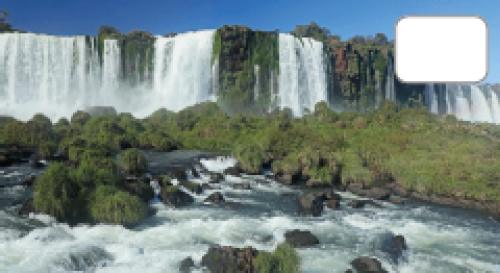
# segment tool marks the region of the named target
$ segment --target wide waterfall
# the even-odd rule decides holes
[[[212,73],[211,58],[214,30],[183,33],[173,38],[156,37],[154,57],[153,86],[144,83],[131,87],[122,77],[120,48],[117,40],[105,40],[100,63],[95,38],[88,38],[84,36],[63,37],[35,34],[5,33],[0,35],[0,115],[8,115],[23,120],[27,120],[37,113],[43,113],[55,121],[61,117],[70,117],[75,111],[98,105],[114,106],[119,112],[130,112],[139,117],[144,117],[161,107],[176,111],[190,105],[212,99]]]
[[[327,88],[323,50],[323,44],[310,38],[296,38],[292,35],[279,33],[279,69],[280,73],[279,78],[279,106],[282,108],[287,107],[292,109],[294,115],[301,116],[306,108],[312,111],[316,103],[322,101],[327,101]]]
[[[429,84],[427,85],[426,86],[425,92],[426,98],[426,104],[430,112],[436,114],[438,113],[438,106],[437,95],[435,91],[434,86],[433,84]]]
[[[212,78],[212,69],[211,62],[213,39],[215,32],[214,30],[204,30],[206,31],[190,32],[178,35],[173,38],[157,37],[155,44],[155,55],[154,90],[159,107],[165,107],[170,110],[178,111],[188,106],[201,102],[215,99],[212,90],[213,85]]]
[[[385,93],[385,99],[388,100],[396,101],[395,83],[393,82],[395,81],[394,74],[393,63],[392,59],[389,59],[387,69],[387,75]]]

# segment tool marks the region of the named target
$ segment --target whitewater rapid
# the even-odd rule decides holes
[[[297,215],[297,203],[291,194],[300,195],[305,189],[287,187],[268,180],[261,176],[248,176],[238,177],[227,176],[220,189],[208,190],[201,195],[195,195],[195,204],[184,208],[173,209],[153,200],[149,205],[159,210],[157,214],[149,218],[139,226],[131,230],[115,225],[78,226],[73,228],[57,222],[51,217],[44,215],[30,215],[29,219],[13,215],[14,207],[5,207],[0,212],[0,272],[65,272],[74,270],[104,272],[177,272],[181,259],[191,256],[197,266],[194,272],[201,272],[200,261],[210,246],[223,245],[238,247],[252,246],[257,249],[272,251],[284,238],[284,232],[293,229],[309,230],[318,238],[321,244],[310,248],[297,249],[302,261],[303,272],[345,272],[351,260],[364,255],[373,256],[380,260],[384,268],[392,272],[494,272],[499,267],[500,245],[499,224],[482,214],[459,209],[409,202],[403,206],[381,203],[385,208],[352,209],[346,206],[347,200],[359,198],[351,194],[342,193],[341,210],[333,211],[326,208],[322,217],[301,217]],[[410,249],[407,262],[396,267],[379,249],[380,238],[388,232],[403,235]],[[222,208],[203,203],[204,198],[215,191],[221,191],[226,200],[242,203],[241,207],[236,209]],[[217,158],[200,162],[211,171],[220,171],[235,164],[235,159]],[[14,175],[8,168],[2,168],[0,182],[9,174],[11,179],[27,172],[19,169]],[[229,185],[249,181],[252,190],[234,190]],[[20,194],[24,189],[19,187],[7,193],[0,191],[5,196]],[[201,184],[210,180],[207,176],[197,179],[191,176],[191,180]],[[269,241],[264,240],[269,235],[273,238]]]

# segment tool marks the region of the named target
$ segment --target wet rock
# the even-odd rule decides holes
[[[330,187],[332,184],[330,182],[326,182],[310,178],[306,183],[307,188],[308,187],[317,188],[326,187]]]
[[[323,204],[324,198],[323,194],[321,194],[310,193],[304,195],[299,198],[299,215],[304,216],[311,216],[311,215],[316,217],[321,216],[322,210],[323,212]]]
[[[201,265],[207,268],[210,272],[217,273],[232,272],[236,273],[251,272],[256,272],[254,264],[255,259],[258,254],[258,250],[248,247],[241,249],[228,246],[218,246],[216,247],[211,247],[207,252],[202,258]]]
[[[335,210],[339,208],[340,207],[340,203],[339,200],[330,200],[326,203],[326,207],[328,207],[330,209]]]
[[[342,200],[342,199],[341,195],[337,193],[332,189],[328,190],[323,191],[324,196],[325,200]]]
[[[190,168],[192,169],[190,169],[193,176],[194,177],[196,178],[200,178],[200,176],[197,170],[193,167]]]
[[[382,188],[371,188],[373,189],[365,190],[365,196],[366,196],[372,199],[379,200],[385,200],[389,199],[391,194],[391,190]]]
[[[208,183],[202,183],[201,186],[203,190],[209,190],[214,188]]]
[[[176,208],[186,206],[191,204],[194,202],[194,198],[192,197],[188,194],[178,189],[177,187],[173,186],[166,186],[168,187],[163,187],[160,192],[160,196],[163,202],[164,203],[172,207]]]
[[[19,215],[28,215],[31,213],[35,213],[36,211],[33,202],[33,198],[31,198],[27,200],[26,201],[22,206],[18,212]]]
[[[309,231],[303,231],[295,229],[296,230],[289,231],[284,234],[285,238],[285,241],[295,247],[305,247],[312,246],[320,243],[319,242],[319,241],[316,236],[315,236]]]
[[[277,182],[287,185],[291,185],[299,181],[299,175],[295,175],[285,174],[281,176],[280,175],[277,179]]]
[[[154,198],[155,196],[153,188],[148,184],[146,184],[140,181],[135,181],[131,182],[126,182],[122,184],[123,189],[130,193],[139,197],[145,202],[147,202]]]
[[[34,169],[37,169],[44,168],[46,165],[38,160],[32,160],[30,164],[30,167]]]
[[[188,181],[183,181],[178,184],[184,187],[191,192],[196,194],[200,194],[204,191],[203,190],[200,184]]]
[[[277,176],[274,174],[266,174],[265,177],[267,179],[275,181],[277,180]]]
[[[371,200],[353,200],[347,205],[353,208],[362,208],[366,205],[369,205],[380,208],[383,207]]]
[[[208,183],[219,183],[224,180],[224,176],[222,174],[218,173],[211,173],[210,176],[210,182]]]
[[[239,167],[235,166],[231,167],[227,167],[229,168],[225,169],[223,173],[226,175],[238,176],[242,176],[240,175],[241,173],[241,169]]]
[[[224,198],[221,192],[215,192],[211,194],[203,201],[206,202],[217,203],[221,203],[225,202]]]
[[[29,176],[24,182],[23,181],[21,185],[26,186],[24,187],[29,186],[31,186],[29,187],[33,186],[36,180],[36,177],[33,175]]]
[[[389,272],[384,269],[383,269],[381,264],[377,259],[369,257],[359,257],[357,258],[351,262],[351,264],[357,273],[387,273]]]
[[[171,172],[171,177],[172,177],[176,179],[180,182],[187,181],[187,177],[188,178],[186,173],[185,170],[181,169],[176,169]]]
[[[387,254],[388,254],[389,258],[396,264],[397,264],[404,259],[404,251],[407,250],[407,246],[405,240],[405,238],[401,235],[395,235],[391,233],[388,233],[383,235],[381,246],[381,251]]]
[[[251,183],[245,182],[243,183],[232,184],[231,186],[233,189],[242,190],[247,190],[251,189],[250,184]]]
[[[179,272],[183,273],[187,273],[191,272],[191,268],[195,266],[194,262],[191,257],[186,257],[188,258],[183,259],[180,264]]]
[[[393,197],[387,200],[387,201],[393,204],[402,205],[404,204],[404,200],[402,198],[398,197]]]

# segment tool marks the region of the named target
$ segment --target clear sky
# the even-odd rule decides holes
[[[136,29],[147,30],[155,34],[165,34],[171,32],[182,32],[203,29],[214,29],[225,25],[246,25],[253,29],[268,30],[278,29],[282,32],[289,32],[297,25],[309,24],[312,20],[330,30],[332,34],[340,35],[343,40],[356,35],[373,35],[378,32],[385,33],[390,39],[394,39],[394,26],[398,19],[405,15],[479,15],[487,21],[489,27],[490,43],[490,67],[488,77],[484,82],[493,83],[500,83],[500,0],[380,0],[376,1],[366,0],[326,0],[322,1],[270,0],[265,1],[257,0],[225,0],[221,1],[209,0],[193,0],[171,1],[149,0],[134,1],[126,0],[4,0],[0,5],[0,10],[4,9],[10,12],[9,21],[14,27],[32,32],[60,35],[96,35],[99,25],[112,25],[124,33]],[[458,42],[468,37],[456,37]]]

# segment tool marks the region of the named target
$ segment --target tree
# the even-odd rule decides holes
[[[379,43],[380,44],[388,44],[388,39],[386,35],[382,33],[377,33],[375,36],[375,42]]]
[[[323,42],[327,41],[328,38],[330,34],[330,31],[326,28],[320,26],[316,23],[313,21],[311,21],[310,25],[299,25],[290,33],[298,37],[309,37],[314,38],[319,41]]]
[[[354,37],[350,39],[353,43],[362,44],[364,44],[366,41],[364,36],[359,35],[355,35]]]

